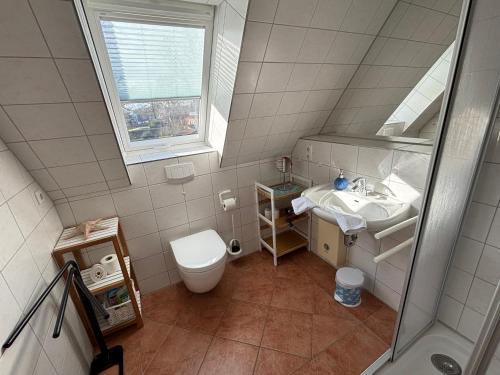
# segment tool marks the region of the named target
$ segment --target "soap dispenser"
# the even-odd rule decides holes
[[[348,186],[348,180],[344,177],[343,172],[343,170],[340,170],[340,174],[339,175],[334,181],[334,186],[336,189],[337,190],[345,190]]]

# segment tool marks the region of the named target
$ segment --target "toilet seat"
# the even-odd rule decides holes
[[[175,259],[179,268],[186,272],[195,273],[205,272],[218,267],[221,260],[225,260],[226,250],[226,245],[215,230],[207,230],[175,240],[170,242]]]

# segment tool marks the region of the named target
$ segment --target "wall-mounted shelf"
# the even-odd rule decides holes
[[[255,184],[255,196],[257,207],[257,215],[259,235],[259,239],[261,246],[273,254],[274,265],[277,266],[278,257],[286,254],[303,247],[309,247],[309,238],[311,230],[311,219],[309,213],[304,213],[300,215],[295,215],[291,210],[291,201],[295,198],[299,197],[304,190],[311,186],[311,181],[298,176],[290,175],[290,181],[284,184],[272,185],[267,185],[257,182]],[[302,230],[298,229],[298,225],[307,220],[307,230]],[[269,209],[271,213],[270,217],[265,216],[265,209]]]
[[[53,255],[60,268],[65,264],[65,255],[72,255],[81,271],[82,279],[84,283],[93,295],[102,294],[114,288],[126,286],[130,299],[120,306],[104,307],[115,310],[110,315],[121,313],[122,319],[114,319],[114,323],[104,320],[99,322],[104,335],[109,334],[130,325],[143,326],[140,297],[140,292],[134,288],[137,282],[130,260],[128,250],[118,218],[114,217],[99,222],[105,229],[90,233],[89,237],[85,239],[82,234],[74,235],[78,233],[76,227],[64,229],[53,251]],[[86,265],[81,254],[82,249],[112,241],[112,243],[120,265],[120,270],[95,283],[90,279],[90,266]],[[84,311],[76,291],[73,287],[70,294],[73,300],[91,340],[94,341],[90,325],[86,318]]]

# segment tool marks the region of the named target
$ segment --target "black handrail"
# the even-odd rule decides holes
[[[108,349],[106,344],[96,316],[95,311],[103,315],[105,319],[109,319],[109,314],[94,296],[90,292],[84,284],[79,268],[75,261],[71,260],[64,264],[64,265],[40,296],[31,306],[26,314],[16,325],[2,346],[2,352],[11,347],[17,338],[60,279],[67,271],[68,273],[53,333],[53,338],[58,338],[62,329],[69,293],[72,285],[74,285],[84,309],[96,340],[101,352],[93,359],[90,370],[90,374],[97,374],[115,365],[119,365],[119,374],[123,375],[123,348],[119,345]]]

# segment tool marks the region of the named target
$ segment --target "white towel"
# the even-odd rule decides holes
[[[313,201],[306,197],[301,197],[294,199],[291,201],[294,212],[296,215],[300,215],[300,214],[313,208],[316,207],[316,206]]]
[[[332,211],[336,219],[338,225],[341,229],[346,235],[351,235],[359,232],[367,228],[366,219],[360,215],[352,214],[347,213],[340,208],[336,206],[332,206],[327,209]]]

